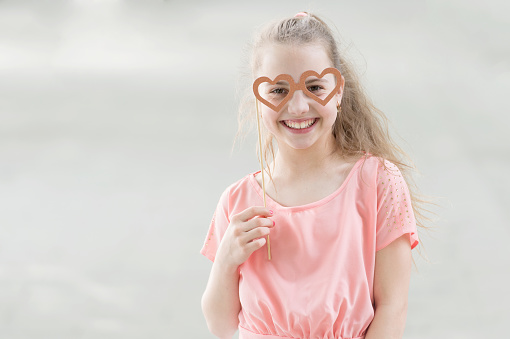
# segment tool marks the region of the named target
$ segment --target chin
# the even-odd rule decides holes
[[[315,145],[313,144],[292,144],[294,145],[289,145],[292,149],[297,150],[304,150],[312,148]]]

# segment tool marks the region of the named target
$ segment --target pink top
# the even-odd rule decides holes
[[[239,314],[240,338],[308,338],[312,339],[363,338],[374,316],[373,284],[376,252],[404,234],[409,234],[411,249],[418,245],[416,224],[406,183],[395,165],[385,159],[386,170],[375,156],[366,156],[359,159],[341,186],[335,192],[320,200],[306,205],[289,207],[283,207],[266,195],[267,207],[275,212],[273,218],[276,224],[270,235],[272,260],[268,260],[266,246],[254,252],[246,262],[239,267],[239,293],[242,309]],[[229,224],[230,217],[252,206],[263,206],[262,189],[255,179],[257,172],[248,175],[227,188],[221,197],[210,226],[209,232],[201,253],[213,261],[220,242]]]

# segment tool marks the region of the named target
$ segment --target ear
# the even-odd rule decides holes
[[[342,96],[343,98],[343,93],[345,82],[345,80],[343,76],[341,76],[340,82],[340,86],[338,90],[337,94],[335,94],[335,98],[337,102],[341,102]]]

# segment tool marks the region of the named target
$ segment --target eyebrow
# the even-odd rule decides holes
[[[310,79],[305,82],[305,85],[310,83],[314,83],[318,82],[320,83],[324,83],[328,82],[328,80],[324,78],[313,78],[315,79]],[[274,84],[275,85],[288,85],[290,84],[286,81],[281,80]]]
[[[305,84],[307,84],[313,82],[321,82],[319,83],[329,82],[326,79],[322,78],[314,78],[316,79],[311,79],[306,81]]]

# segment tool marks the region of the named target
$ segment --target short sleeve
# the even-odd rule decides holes
[[[404,234],[409,234],[411,249],[415,248],[419,243],[415,218],[412,206],[408,187],[398,167],[385,159],[386,168],[379,162],[377,173],[377,215],[376,238],[376,250],[379,251]]]
[[[212,261],[216,260],[215,259],[217,250],[222,239],[230,222],[228,214],[229,198],[229,189],[227,189],[222,194],[218,203],[215,211],[213,215],[205,241],[200,253]]]

